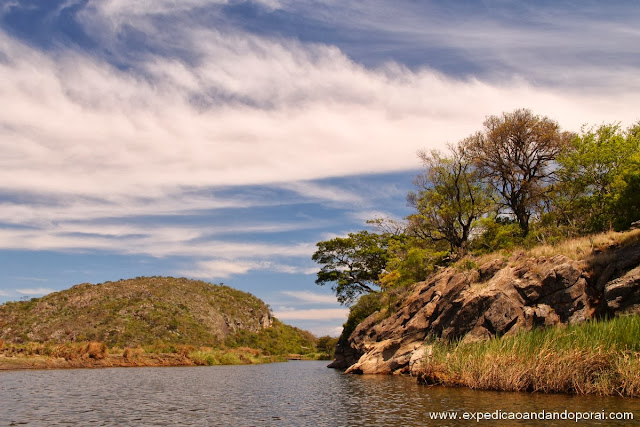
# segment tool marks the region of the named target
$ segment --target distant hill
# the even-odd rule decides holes
[[[17,343],[30,341],[47,342],[101,341],[110,346],[130,346],[159,344],[180,344],[202,346],[216,346],[237,336],[253,336],[274,325],[281,329],[284,325],[272,318],[269,308],[264,302],[252,295],[229,287],[183,278],[161,277],[138,277],[138,278],[98,284],[79,284],[69,289],[26,301],[6,303],[0,306],[0,340]],[[315,338],[306,332],[287,326],[290,333],[304,333],[305,338]]]

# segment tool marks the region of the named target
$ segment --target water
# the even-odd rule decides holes
[[[640,399],[487,392],[417,385],[414,378],[387,376],[353,376],[325,368],[326,362],[303,361],[263,365],[168,368],[123,368],[76,370],[0,372],[0,426],[13,425],[53,426],[64,425],[99,426],[202,425],[243,426],[352,426],[395,425],[472,425],[476,421],[430,421],[429,411],[461,411],[497,411],[629,411],[634,413],[635,421],[623,421],[619,425],[640,425]],[[567,422],[529,421],[519,425],[565,425]],[[590,420],[581,425],[616,425],[610,421],[598,423]],[[478,425],[494,425],[487,421]],[[514,425],[505,421],[502,425]]]

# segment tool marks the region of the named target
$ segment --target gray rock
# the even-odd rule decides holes
[[[431,338],[472,341],[565,323],[580,323],[595,317],[623,313],[640,313],[640,242],[620,249],[613,248],[585,261],[575,261],[564,256],[528,258],[520,254],[511,258],[508,263],[498,259],[486,263],[475,272],[461,272],[452,268],[442,269],[426,281],[415,284],[394,313],[381,321],[378,313],[370,316],[357,327],[349,337],[342,337],[336,353],[336,361],[330,366],[347,370],[351,373],[383,373],[412,372],[424,356],[425,346]],[[615,260],[610,265],[602,260]]]

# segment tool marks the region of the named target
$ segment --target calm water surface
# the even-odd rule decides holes
[[[28,425],[41,426],[73,425],[92,426],[107,425],[130,426],[168,425],[293,426],[436,425],[473,425],[471,421],[434,421],[429,419],[429,411],[608,411],[632,411],[637,421],[618,422],[618,425],[640,425],[640,399],[633,399],[487,392],[419,386],[413,378],[386,376],[351,376],[326,368],[326,362],[309,362],[305,361],[262,365],[171,368],[125,368],[78,370],[0,372],[0,425]],[[566,425],[566,422],[546,423],[527,421],[518,425]],[[494,425],[496,422],[482,422],[477,425]],[[577,425],[598,425],[592,421]],[[599,425],[615,425],[610,420]]]

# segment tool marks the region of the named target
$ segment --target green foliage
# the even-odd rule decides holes
[[[270,315],[266,304],[254,296],[225,286],[182,278],[162,277],[138,277],[138,278],[100,284],[83,284],[30,301],[8,303],[0,306],[0,325],[5,324],[11,327],[0,330],[0,338],[13,341],[51,341],[64,342],[90,340],[105,342],[108,346],[131,347],[153,345],[159,342],[169,345],[219,346],[227,331],[226,319],[249,330],[260,330],[262,317]],[[38,325],[37,332],[33,327],[34,323]]]
[[[311,256],[314,261],[322,265],[321,269],[317,274],[316,284],[321,285],[332,283],[332,290],[336,293],[338,301],[343,304],[353,303],[360,294],[375,292],[378,285],[379,276],[385,268],[388,257],[387,248],[390,236],[362,231],[356,233],[351,233],[345,238],[340,237],[317,243],[318,250]]]
[[[316,352],[316,343],[317,339],[310,333],[289,325],[284,324],[275,318],[271,327],[263,329],[258,332],[252,332],[244,330],[239,331],[234,334],[229,336],[225,341],[226,345],[233,348],[242,347],[247,347],[262,350],[268,355],[305,354]]]
[[[320,352],[330,356],[333,356],[336,346],[337,346],[338,338],[329,336],[323,336],[318,338],[317,343],[317,350]]]
[[[417,176],[414,182],[418,189],[418,193],[409,192],[408,201],[418,211],[408,217],[410,234],[433,243],[443,241],[449,244],[451,252],[458,256],[464,256],[475,221],[490,210],[493,206],[491,191],[479,178],[478,170],[474,166],[460,143],[457,147],[450,147],[448,157],[435,150],[428,154],[424,152],[420,153],[426,172]]]
[[[627,169],[622,174],[622,178],[623,184],[618,196],[614,204],[614,210],[615,214],[613,220],[614,229],[619,230],[624,230],[629,228],[633,222],[640,220],[640,153],[638,153],[630,159]]]
[[[375,312],[380,310],[382,307],[380,294],[366,294],[361,296],[356,303],[351,307],[347,321],[343,326],[342,336],[348,337],[362,321]]]
[[[425,279],[434,272],[437,266],[443,264],[450,254],[449,249],[439,250],[433,245],[427,245],[414,239],[409,238],[402,240],[398,239],[388,245],[389,259],[387,264],[386,271],[381,277],[380,282],[383,290],[388,290],[392,288],[406,286]]]
[[[472,248],[475,252],[480,254],[485,253],[489,253],[498,250],[509,250],[518,244],[522,242],[521,231],[519,224],[514,221],[504,217],[498,217],[493,216],[480,219],[478,223],[479,235],[472,241]]]
[[[606,124],[595,128],[586,129],[572,140],[570,145],[557,159],[560,166],[558,173],[560,178],[559,191],[556,203],[565,215],[576,222],[576,226],[581,230],[588,232],[595,232],[611,229],[615,223],[621,229],[632,220],[617,220],[621,208],[625,217],[631,218],[639,212],[633,208],[639,197],[633,195],[637,185],[637,157],[640,150],[640,142],[633,132],[633,127],[624,132],[618,124]],[[622,195],[631,196],[631,200],[621,198]]]
[[[200,348],[202,349],[193,350],[187,353],[188,358],[196,364],[209,366],[218,365],[240,365],[266,363],[277,361],[283,361],[285,358],[264,355],[260,352],[249,348],[227,349],[222,349]]]

